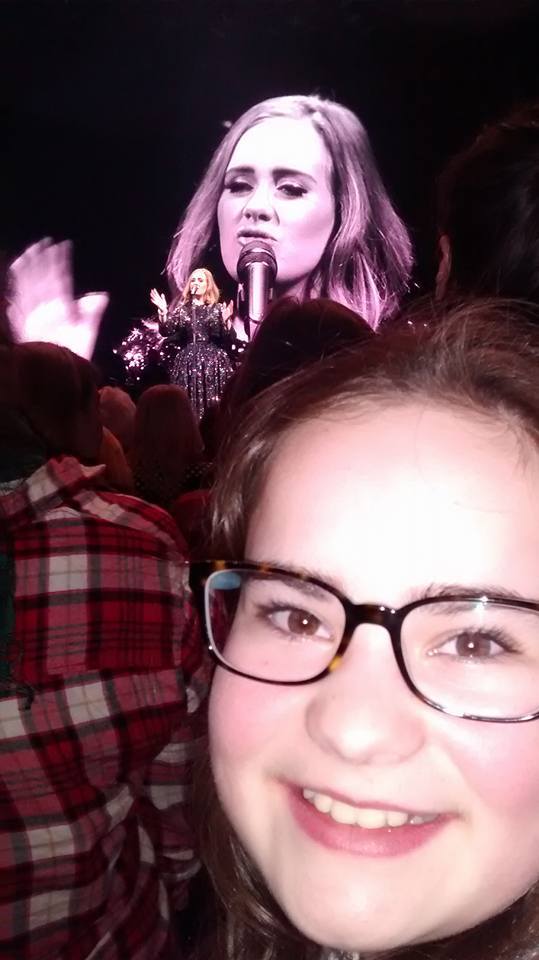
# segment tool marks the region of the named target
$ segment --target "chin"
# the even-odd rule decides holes
[[[288,280],[285,278],[280,278],[278,283],[275,288],[275,298],[284,297],[284,296],[297,298],[301,300],[305,298],[306,288],[307,282],[306,278],[296,279],[292,278]]]
[[[321,920],[317,919],[304,925],[296,924],[297,928],[310,940],[321,947],[347,953],[374,954],[411,947],[423,943],[429,943],[437,938],[419,936],[413,939],[397,933],[391,934],[386,931],[380,937],[381,927],[377,932],[373,930],[359,931],[355,927],[348,930],[336,924],[334,918],[328,926],[319,924]]]
[[[292,904],[289,900],[286,904],[280,899],[281,906],[289,917],[294,926],[310,940],[322,947],[345,952],[378,953],[435,941],[444,938],[447,934],[429,929],[423,923],[420,929],[416,924],[416,918],[405,911],[401,916],[389,915],[385,909],[381,916],[379,911],[371,910],[368,903],[361,903],[355,912],[352,904],[346,904],[348,910],[327,912],[324,903],[318,910],[312,900],[308,903],[297,902]]]

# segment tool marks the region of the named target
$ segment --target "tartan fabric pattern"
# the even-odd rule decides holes
[[[208,683],[196,617],[190,600],[182,541],[169,515],[132,497],[106,493],[98,489],[101,468],[85,468],[71,458],[50,461],[14,490],[0,497],[0,554],[9,556],[14,573],[12,687],[0,695],[0,957],[12,960],[146,960],[176,956],[169,912],[184,905],[187,881],[197,868],[187,816],[192,763],[203,744],[201,709]],[[33,702],[27,710],[20,685],[33,689]]]
[[[13,630],[13,562],[11,557],[6,555],[0,555],[0,692],[4,687],[9,688],[12,684],[12,666],[10,661],[13,650],[13,640],[12,636]]]

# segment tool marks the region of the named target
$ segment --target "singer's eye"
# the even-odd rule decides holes
[[[243,194],[249,192],[252,188],[250,183],[245,180],[241,179],[235,179],[225,183],[225,187],[230,193],[235,194]]]
[[[287,182],[279,184],[279,190],[283,193],[288,197],[294,198],[303,196],[307,193],[307,189],[301,185],[294,183]]]

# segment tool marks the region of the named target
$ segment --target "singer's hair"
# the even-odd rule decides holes
[[[212,273],[207,268],[195,268],[191,272],[187,281],[183,289],[181,300],[182,303],[189,303],[192,298],[190,290],[190,283],[195,272],[202,272],[205,276],[207,284],[207,289],[203,299],[206,304],[213,305],[219,301],[220,293]]]
[[[539,393],[536,386],[539,363],[539,331],[505,301],[481,301],[446,311],[443,306],[414,308],[414,313],[356,348],[351,347],[265,390],[245,409],[239,429],[231,433],[218,468],[212,508],[213,541],[208,555],[225,559],[243,559],[249,523],[259,504],[267,474],[284,438],[300,423],[326,417],[337,419],[350,411],[375,412],[382,404],[416,402],[441,405],[461,417],[486,417],[514,432],[520,441],[539,449]],[[321,950],[298,932],[273,899],[221,807],[207,757],[197,779],[195,801],[202,856],[220,900],[215,905],[215,926],[205,925],[209,941],[200,954],[207,960],[231,955],[237,960],[321,960]],[[381,952],[379,957],[408,960],[516,960],[535,956],[539,935],[539,884],[535,884],[529,892],[509,909],[470,930],[434,943]],[[328,488],[327,497],[338,498],[338,490]],[[481,725],[477,723],[477,739],[481,739]],[[458,858],[452,867],[458,871]]]
[[[470,146],[452,158],[441,175],[438,186],[438,232],[448,237],[451,260],[446,293],[459,296],[470,294],[521,298],[539,304],[539,101],[519,110],[500,122],[485,127]]]
[[[332,234],[319,264],[307,279],[307,297],[323,297],[335,300],[357,312],[374,327],[383,319],[394,314],[407,287],[413,260],[410,240],[405,226],[393,208],[378,171],[367,133],[358,118],[347,108],[337,103],[314,96],[293,95],[269,99],[251,107],[232,126],[218,147],[176,231],[167,263],[170,284],[175,296],[182,289],[194,263],[200,261],[209,247],[218,242],[217,207],[223,188],[225,173],[234,149],[244,133],[261,121],[277,117],[309,119],[322,138],[332,160],[336,218]]]

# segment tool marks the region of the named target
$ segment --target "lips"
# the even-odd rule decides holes
[[[354,804],[339,797],[311,789],[285,785],[292,815],[302,832],[323,847],[360,856],[375,857],[389,857],[405,855],[422,846],[443,830],[454,818],[450,815],[438,813],[400,809],[392,804],[373,802]]]
[[[251,231],[240,231],[237,235],[238,240],[242,245],[251,240],[263,240],[269,243],[273,243],[277,242],[275,238],[265,232]]]

